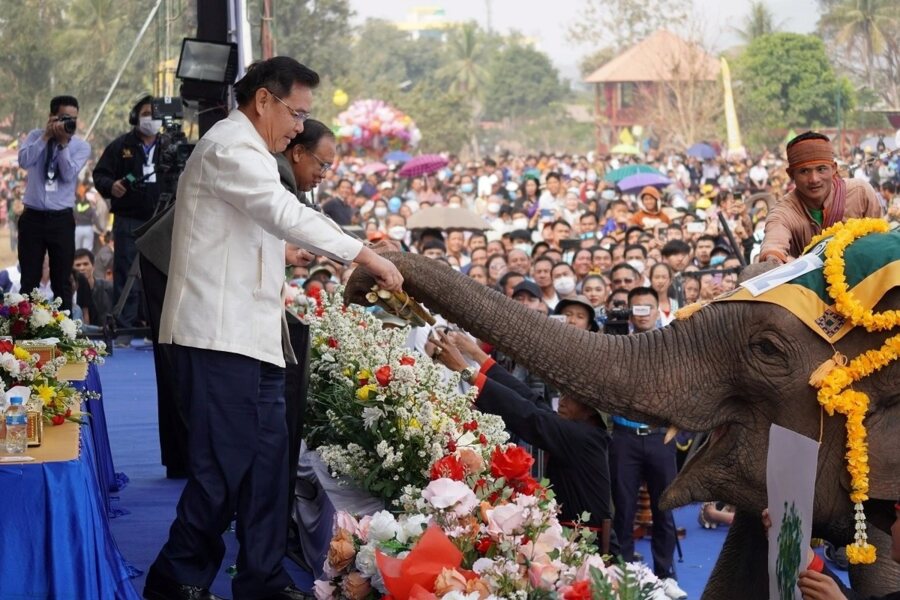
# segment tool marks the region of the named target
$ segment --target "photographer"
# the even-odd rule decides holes
[[[102,196],[110,201],[111,212],[115,215],[113,230],[115,251],[114,258],[114,301],[118,302],[127,280],[130,267],[137,255],[135,230],[145,223],[154,213],[159,199],[160,191],[156,173],[159,163],[159,133],[161,122],[152,118],[152,96],[143,93],[135,102],[129,115],[129,122],[133,127],[130,131],[118,137],[106,147],[93,172],[95,186]],[[121,327],[134,327],[137,319],[140,300],[140,285],[134,285],[116,322]],[[118,347],[130,346],[130,336],[120,336],[115,342]]]
[[[54,294],[62,299],[62,310],[71,310],[73,293],[70,281],[75,248],[75,223],[73,211],[78,174],[90,156],[91,146],[82,139],[74,136],[79,108],[77,99],[71,96],[57,96],[50,101],[50,115],[45,128],[31,131],[20,148],[18,158],[20,167],[27,170],[27,184],[24,199],[24,211],[18,221],[18,256],[22,274],[21,293],[29,293],[39,285],[45,253],[49,254],[50,280]]]
[[[671,598],[687,598],[686,594],[677,585],[673,560],[676,543],[676,530],[672,512],[663,510],[659,506],[660,495],[676,476],[676,449],[674,444],[665,444],[665,429],[653,427],[615,415],[613,419],[613,431],[610,449],[610,468],[613,484],[613,499],[616,509],[612,526],[621,545],[622,558],[627,562],[634,561],[634,543],[633,528],[639,491],[642,481],[646,481],[653,521],[651,546],[654,572],[663,581],[666,595]],[[657,328],[659,313],[657,292],[651,288],[638,286],[628,292],[628,305],[631,314],[630,322],[634,334],[647,333]]]

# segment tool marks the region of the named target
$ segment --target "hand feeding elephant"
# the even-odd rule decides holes
[[[737,514],[703,598],[756,600],[767,597],[767,548],[759,515],[766,504],[766,459],[769,425],[775,423],[821,441],[814,511],[814,535],[843,545],[853,539],[853,512],[848,496],[849,480],[844,459],[845,436],[844,417],[824,415],[808,382],[809,375],[835,351],[785,308],[762,302],[716,302],[664,329],[633,336],[613,336],[584,332],[547,318],[458,273],[445,264],[416,255],[387,252],[385,256],[394,262],[404,276],[404,290],[430,309],[504,351],[560,389],[602,410],[656,425],[670,425],[682,430],[711,432],[708,443],[689,462],[663,496],[664,506],[673,507],[697,501],[721,500],[738,506]],[[859,382],[854,388],[869,394],[870,497],[897,500],[900,490],[900,365],[898,361]],[[890,560],[890,538],[869,527],[871,541],[879,550],[876,564],[851,569],[851,580],[860,592],[881,594],[900,589],[900,568]],[[856,327],[835,346],[850,358],[885,341],[887,333],[869,334]],[[363,305],[374,280],[358,269],[348,282],[344,298]],[[900,287],[893,287],[875,309],[900,308]]]

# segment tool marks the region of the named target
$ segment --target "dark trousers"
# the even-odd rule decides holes
[[[21,292],[26,295],[39,286],[42,274],[44,255],[49,254],[50,280],[54,295],[62,299],[61,310],[72,310],[73,290],[71,282],[75,248],[75,223],[72,209],[56,211],[42,211],[26,208],[19,218],[18,256],[21,272]]]
[[[653,528],[651,546],[655,574],[659,577],[674,577],[673,556],[676,544],[676,530],[672,511],[664,511],[659,508],[659,497],[676,475],[675,444],[664,444],[664,433],[640,435],[615,427],[610,448],[610,465],[615,512],[613,522],[613,527],[619,542],[622,558],[628,562],[634,559],[634,545],[633,528],[640,485],[646,480],[651,505]]]
[[[253,600],[273,594],[292,583],[282,565],[286,547],[287,475],[287,434],[284,399],[284,369],[237,354],[179,346],[174,346],[177,369],[177,381],[189,413],[189,475],[166,543],[151,568],[151,572],[187,585],[209,587],[219,570],[225,549],[222,537],[236,513],[236,532],[240,547],[237,560],[237,574],[232,582],[234,600]]]
[[[290,342],[298,364],[286,366],[285,381],[286,417],[289,438],[288,471],[288,488],[291,500],[293,500],[299,456],[300,444],[302,439],[304,418],[307,402],[307,395],[309,380],[309,326],[290,318],[288,327],[290,338]],[[289,527],[293,527],[292,508],[289,504],[288,511],[288,521]]]
[[[176,382],[175,347],[169,344],[158,344],[160,320],[167,280],[167,276],[141,254],[140,259],[142,285],[147,311],[147,320],[150,327],[154,353],[154,361],[158,394],[158,415],[161,462],[167,469],[167,477],[178,478],[186,476],[188,469],[188,422],[187,413]]]
[[[114,256],[114,267],[113,271],[114,279],[113,299],[114,303],[118,303],[128,277],[129,269],[138,254],[136,244],[137,236],[134,231],[147,221],[117,215],[114,220],[113,235],[115,251]],[[141,281],[136,278],[121,312],[117,317],[117,325],[121,327],[136,327],[140,303]]]

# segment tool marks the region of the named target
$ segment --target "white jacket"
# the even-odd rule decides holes
[[[179,180],[167,287],[161,318],[159,342],[235,353],[284,367],[280,322],[284,308],[282,297],[285,264],[284,239],[319,255],[325,255],[342,262],[351,262],[362,249],[362,242],[344,233],[330,218],[303,205],[280,184],[276,162],[261,137],[245,114],[235,109],[227,118],[216,123],[197,144]]]

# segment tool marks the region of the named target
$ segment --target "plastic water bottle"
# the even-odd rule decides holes
[[[5,412],[6,436],[5,447],[8,454],[21,454],[26,451],[27,443],[27,412],[24,406],[22,397],[16,396],[10,398],[10,404]]]

